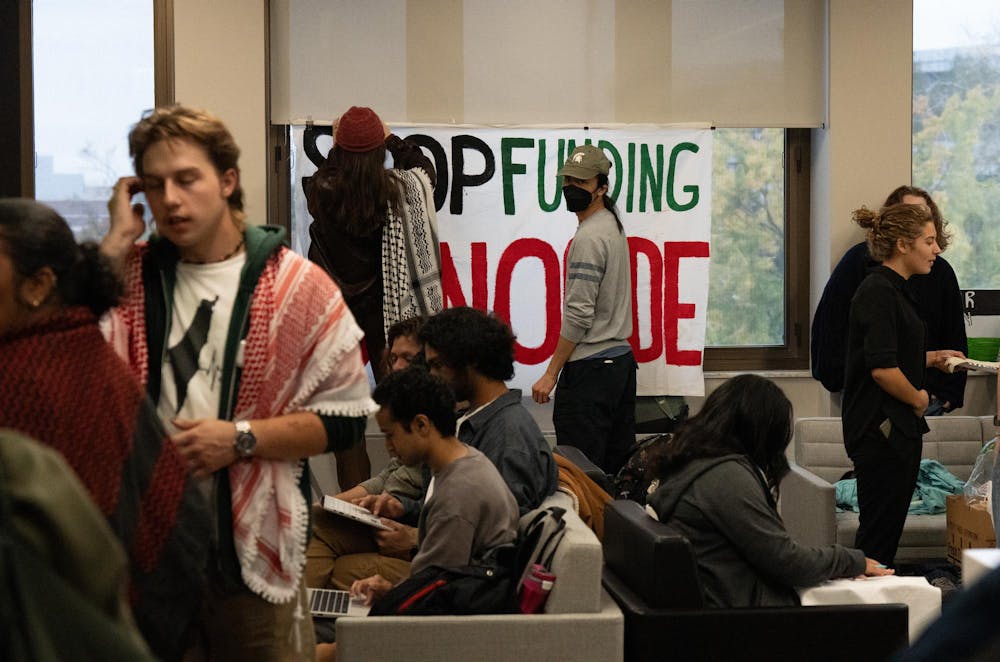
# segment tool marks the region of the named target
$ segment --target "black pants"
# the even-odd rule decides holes
[[[632,352],[612,358],[584,359],[570,362],[565,365],[558,380],[553,409],[553,422],[558,443],[577,447],[593,462],[610,474],[615,474],[625,462],[635,441],[636,364]]]
[[[918,475],[922,444],[919,436],[904,447],[898,444],[892,448],[880,432],[876,431],[861,443],[858,449],[850,455],[854,463],[860,512],[859,525],[854,546],[864,551],[866,556],[887,565],[893,564]]]

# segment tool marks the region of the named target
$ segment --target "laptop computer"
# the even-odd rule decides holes
[[[309,588],[308,597],[310,613],[315,617],[322,618],[334,618],[342,616],[362,616],[367,614],[369,607],[352,599],[348,591],[327,589],[317,589]]]

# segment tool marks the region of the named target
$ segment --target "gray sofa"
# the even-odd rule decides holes
[[[336,621],[337,659],[344,662],[367,660],[404,660],[408,662],[450,660],[588,660],[611,662],[623,660],[624,622],[622,612],[602,587],[603,554],[601,544],[593,533],[574,512],[572,501],[566,494],[555,492],[541,506],[557,505],[566,509],[566,533],[553,559],[552,568],[557,577],[543,614],[533,615],[342,617]],[[523,525],[532,512],[522,518]]]
[[[787,529],[801,542],[812,545],[840,544],[852,547],[858,525],[858,514],[853,512],[835,513],[834,483],[853,466],[844,449],[840,417],[834,418],[803,418],[796,421],[794,439],[794,460],[792,470],[782,483],[780,510]],[[927,418],[930,430],[924,437],[922,458],[937,460],[960,479],[967,480],[983,444],[994,437],[992,417],[946,416]],[[947,545],[946,517],[944,513],[937,515],[910,515],[906,521],[897,556],[900,561],[945,558]]]

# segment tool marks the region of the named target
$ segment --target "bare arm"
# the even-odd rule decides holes
[[[929,397],[926,390],[915,388],[897,366],[892,368],[876,368],[871,371],[871,375],[880,388],[894,398],[910,406],[918,417],[922,416],[929,403]]]
[[[311,412],[297,412],[267,419],[250,420],[251,430],[258,440],[253,456],[273,460],[295,460],[326,452],[326,432],[318,415]],[[181,454],[188,463],[189,470],[198,475],[208,475],[240,459],[234,445],[236,434],[234,422],[214,419],[189,420],[175,419],[172,423],[180,430],[171,437]]]
[[[143,190],[142,181],[137,177],[121,177],[114,186],[112,196],[108,203],[110,226],[108,232],[101,241],[100,250],[111,262],[119,277],[123,271],[125,259],[135,242],[146,230],[143,215],[144,208],[141,203],[131,204],[132,197]]]

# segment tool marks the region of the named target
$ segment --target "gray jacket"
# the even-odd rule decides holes
[[[706,603],[709,607],[735,607],[795,605],[799,603],[794,587],[815,585],[830,578],[857,576],[865,572],[865,558],[863,552],[838,545],[811,547],[799,544],[786,531],[761,474],[744,455],[733,455],[695,460],[662,479],[660,486],[648,501],[662,522],[672,525],[692,542]]]

